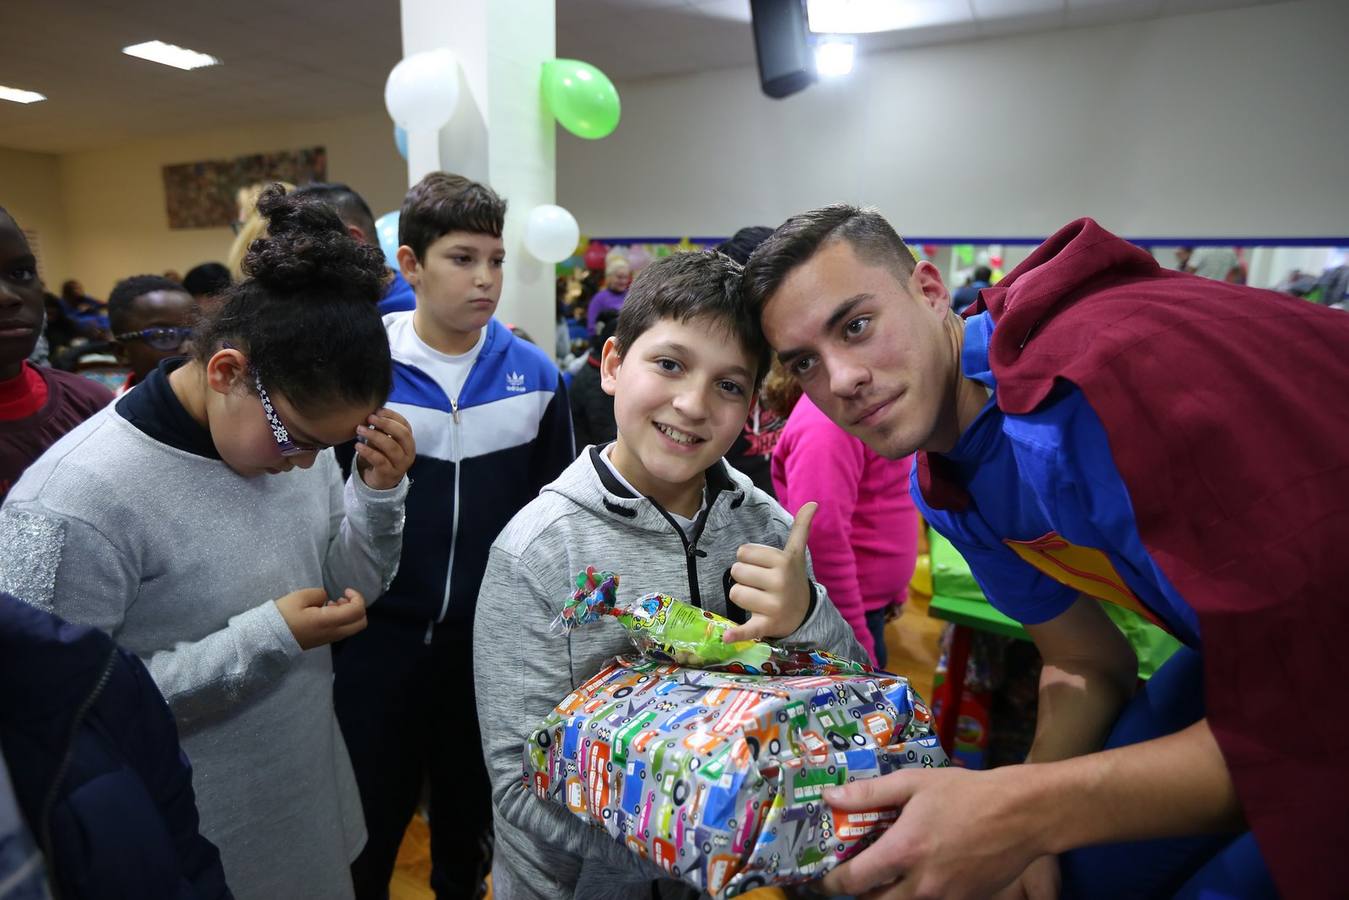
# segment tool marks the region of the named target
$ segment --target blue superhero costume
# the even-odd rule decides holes
[[[962,511],[933,508],[923,500],[916,468],[911,479],[922,514],[961,552],[990,602],[1006,615],[1028,625],[1048,621],[1066,610],[1082,591],[1138,612],[1188,645],[1199,646],[1196,613],[1173,588],[1140,541],[1127,489],[1115,467],[1102,424],[1079,390],[1066,383],[1044,405],[1023,416],[1005,416],[992,397],[952,450],[943,455],[976,502]],[[994,327],[988,312],[967,319],[962,361],[964,375],[993,389],[997,382],[988,364],[988,342]]]
[[[1349,796],[1349,707],[1342,689],[1339,644],[1349,632],[1349,555],[1342,550],[1349,523],[1349,420],[1341,407],[1349,392],[1349,316],[1280,295],[1162,270],[1150,255],[1084,219],[1063,228],[997,286],[984,289],[967,323],[964,374],[995,389],[990,402],[949,454],[919,454],[914,493],[928,520],[963,552],[992,603],[1027,624],[1047,621],[1065,610],[1080,592],[1139,610],[1188,645],[1196,705],[1169,730],[1204,716],[1222,751],[1255,841],[1284,896],[1321,896],[1328,885],[1349,883],[1349,814],[1344,803],[1325,799]]]

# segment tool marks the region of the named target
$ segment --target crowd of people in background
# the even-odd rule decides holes
[[[262,185],[240,190],[241,214],[223,262],[202,262],[183,275],[169,269],[158,275],[130,275],[115,285],[106,302],[89,295],[78,279],[65,280],[58,293],[44,292],[44,327],[30,358],[33,363],[69,371],[79,371],[106,384],[114,374],[113,388],[128,387],[144,376],[148,350],[172,356],[190,331],[190,321],[242,275],[242,261],[250,242],[265,234],[265,221],[253,208]],[[568,387],[587,368],[597,367],[598,352],[611,331],[635,272],[620,248],[608,254],[602,269],[579,269],[556,278],[556,334],[552,352]],[[786,415],[758,404],[732,454],[761,489],[773,490],[767,463]],[[1248,268],[1241,255],[1231,247],[1181,246],[1175,249],[1175,269],[1217,280],[1244,285]],[[337,209],[348,232],[359,241],[376,244],[374,216],[360,194],[345,184],[309,184],[300,189],[301,195],[324,198]],[[1342,306],[1349,289],[1349,265],[1318,273],[1290,272],[1274,289],[1330,306]],[[994,285],[1001,272],[979,263],[951,290],[952,308],[959,314],[974,304],[981,289]],[[757,225],[742,229],[715,248],[742,263],[772,229]],[[383,313],[412,309],[412,291],[395,265],[378,308]],[[612,423],[588,404],[572,402],[578,428],[588,435],[594,422],[600,422],[599,434],[612,434]],[[191,297],[190,308],[172,300],[174,294]],[[125,291],[139,285],[143,293],[128,298]],[[158,308],[167,302],[176,307],[176,313]],[[582,388],[581,396],[596,399]],[[281,182],[287,192],[296,189]]]
[[[62,888],[117,884],[122,896],[384,897],[406,824],[422,804],[429,810],[434,886],[441,896],[475,896],[492,862],[495,821],[499,890],[526,897],[546,878],[584,895],[588,881],[579,861],[605,854],[561,810],[530,805],[518,788],[522,731],[574,681],[573,652],[592,662],[614,650],[588,638],[554,659],[543,615],[590,546],[632,562],[634,582],[665,572],[728,611],[745,637],[793,638],[885,667],[887,627],[903,606],[919,542],[920,514],[907,486],[930,478],[910,450],[883,453],[854,433],[891,404],[854,417],[834,385],[803,378],[798,350],[769,365],[769,301],[779,336],[799,328],[812,293],[797,282],[818,267],[833,282],[897,272],[926,291],[923,315],[944,329],[987,328],[998,272],[980,265],[948,296],[932,263],[916,259],[878,215],[841,207],[853,237],[818,239],[805,268],[770,227],[747,226],[709,252],[672,255],[638,271],[622,253],[556,280],[556,335],[549,348],[494,318],[503,287],[505,201],[486,184],[433,172],[406,194],[396,258],[382,258],[369,205],[347,184],[274,185],[242,192],[237,236],[222,262],[119,279],[104,302],[72,279],[48,294],[22,228],[0,208],[0,676],[18,683],[43,673],[59,718],[34,725],[22,708],[0,707],[0,730],[11,777],[0,766],[0,823],[12,798],[33,827],[20,853],[60,860]],[[1179,269],[1237,287],[1247,270],[1231,248],[1180,248]],[[485,698],[483,670],[507,657],[517,669],[514,718]],[[993,416],[982,369],[963,380],[962,417]],[[879,352],[852,344],[872,323],[859,315],[839,343],[848,355]],[[1336,275],[1315,299],[1341,304],[1348,278]],[[757,272],[758,311],[744,305],[740,280]],[[881,240],[885,267],[857,254]],[[79,787],[110,777],[102,802]],[[648,531],[679,538],[653,552]],[[723,535],[697,549],[706,528]],[[849,888],[874,886],[846,873]]]

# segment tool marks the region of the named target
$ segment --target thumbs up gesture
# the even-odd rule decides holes
[[[796,631],[804,621],[810,606],[811,588],[805,566],[807,542],[812,519],[819,505],[809,501],[798,512],[783,550],[760,544],[744,544],[737,550],[737,561],[731,568],[731,576],[735,583],[728,592],[730,600],[751,614],[748,622],[725,631],[724,642],[786,637]]]

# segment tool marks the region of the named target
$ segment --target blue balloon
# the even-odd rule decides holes
[[[408,138],[406,130],[400,126],[394,125],[394,140],[398,151],[401,157],[406,160],[408,156]]]
[[[375,225],[379,245],[385,256],[386,265],[390,268],[397,270],[398,266],[396,255],[399,244],[399,228],[400,210],[394,210],[383,215],[376,220]]]

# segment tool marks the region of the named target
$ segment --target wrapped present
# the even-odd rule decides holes
[[[865,845],[895,818],[892,810],[836,812],[821,800],[824,788],[905,768],[945,766],[948,760],[931,732],[932,715],[904,678],[881,672],[769,675],[689,668],[652,658],[620,657],[568,696],[534,732],[525,748],[525,782],[539,798],[560,804],[674,876],[721,899],[760,887],[812,881]]]

